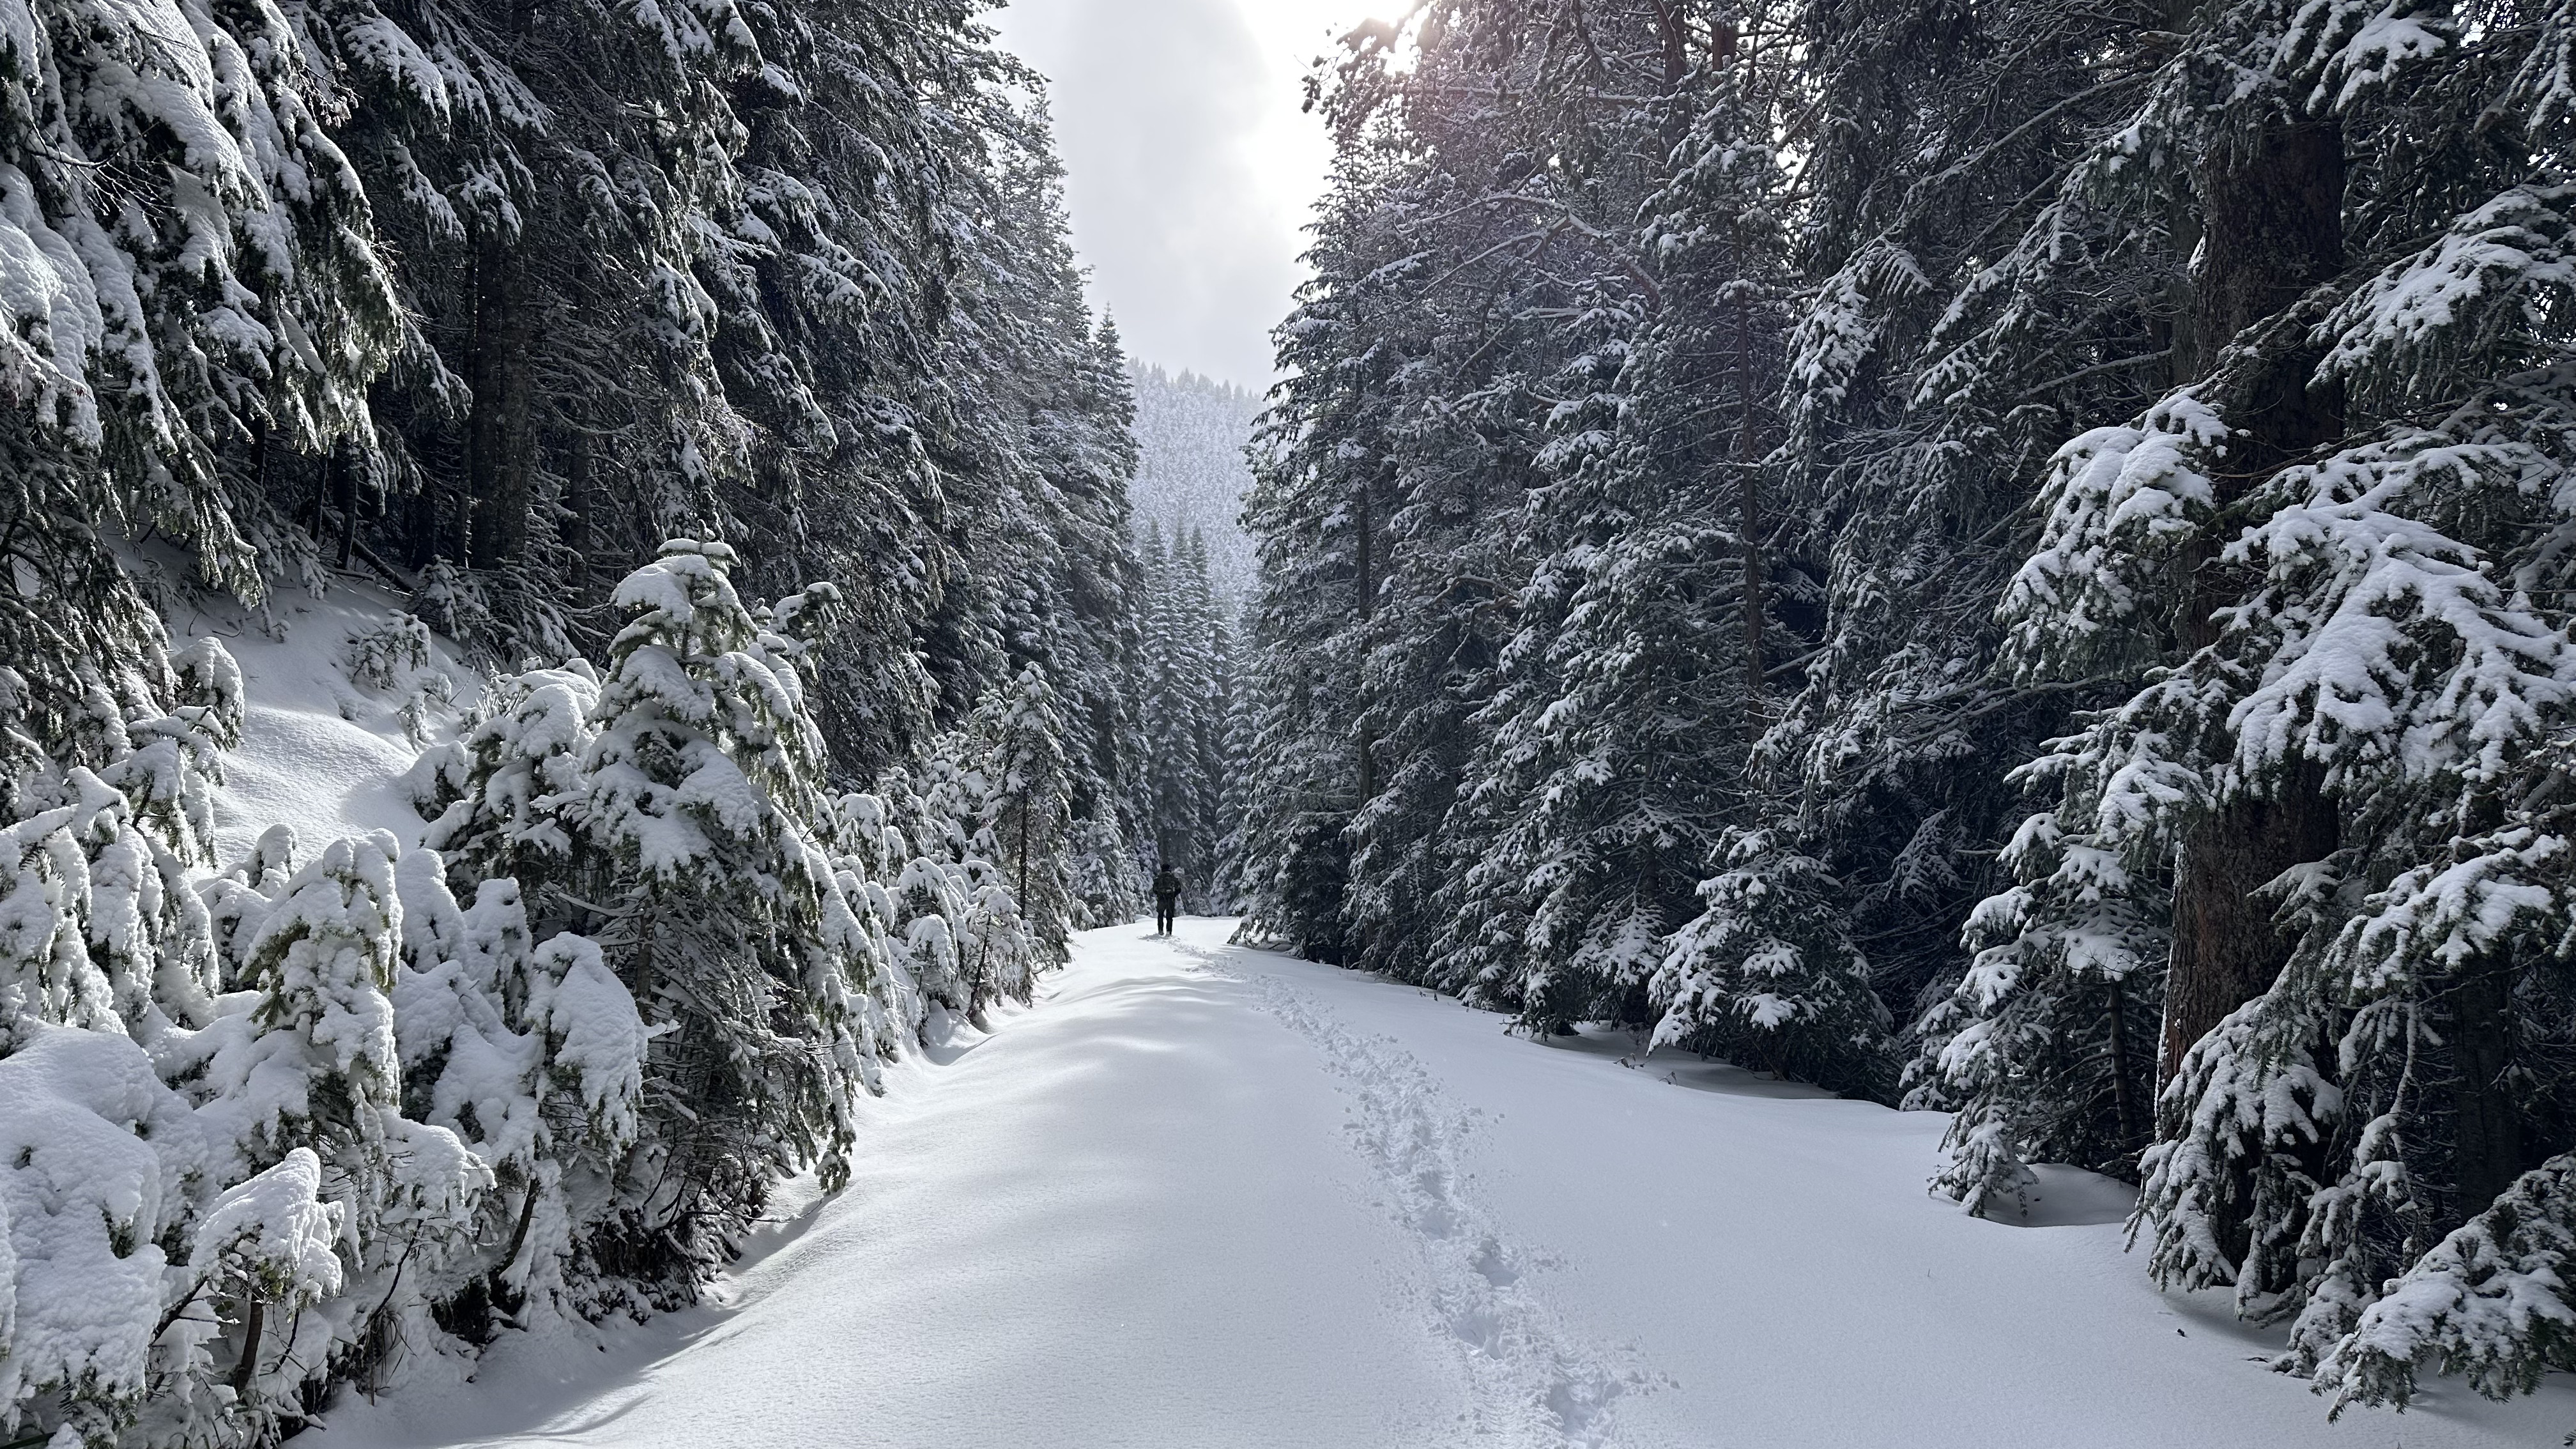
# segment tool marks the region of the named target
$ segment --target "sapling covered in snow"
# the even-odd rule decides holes
[[[273,1165],[219,1194],[198,1224],[188,1267],[194,1290],[204,1293],[210,1305],[238,1313],[241,1331],[227,1385],[238,1402],[272,1424],[277,1415],[270,1403],[290,1402],[305,1357],[317,1348],[305,1332],[304,1311],[339,1293],[346,1275],[337,1251],[343,1234],[344,1205],[322,1200],[322,1163],[311,1147],[297,1147]]]
[[[515,880],[482,881],[472,907],[458,911],[435,853],[419,849],[404,856],[397,874],[405,906],[406,962],[392,991],[408,1116],[455,1132],[495,1175],[494,1190],[483,1196],[476,1238],[485,1258],[481,1277],[463,1288],[467,1303],[447,1309],[448,1320],[480,1332],[467,1318],[496,1309],[525,1323],[531,1310],[564,1311],[565,1258],[607,1201],[609,1184],[636,1135],[646,1036],[630,994],[606,967],[595,944],[566,932],[533,946]]]
[[[1872,988],[1867,959],[1845,932],[1835,905],[1837,884],[1818,862],[1766,831],[1735,832],[1724,843],[1723,870],[1700,886],[1704,912],[1675,932],[1667,955],[1647,984],[1648,996],[1663,1009],[1653,1034],[1653,1046],[1679,1045],[1854,1093],[1885,1092],[1889,1017]]]
[[[1955,1110],[1948,1141],[1952,1156],[1935,1181],[1976,1214],[2023,1204],[2032,1163],[2069,1163],[2124,1175],[2131,1171],[2153,1114],[2154,1046],[2164,959],[2171,946],[2157,898],[2164,874],[2153,854],[2128,850],[2114,832],[2065,825],[2081,808],[2033,814],[2007,844],[2002,857],[2021,882],[1981,903],[1966,926],[1973,957],[1956,986],[1915,1024],[1922,1047],[1908,1074],[1908,1103]],[[2023,778],[2057,784],[2068,801],[2100,800],[2102,785],[2078,753],[2048,755],[2024,768]]]
[[[292,1396],[317,1365],[336,1362],[365,1374],[431,1335],[427,1307],[455,1291],[457,1275],[473,1254],[476,1205],[493,1180],[492,1168],[448,1128],[403,1117],[401,1068],[392,996],[405,937],[394,842],[383,835],[334,840],[283,884],[239,949],[241,989],[206,1028],[165,1053],[165,1064],[194,1098],[218,1173],[228,1178],[266,1172],[302,1153],[312,1154],[331,1179],[347,1281],[294,1318],[293,1372],[277,1379],[244,1378],[234,1408],[260,1424],[297,1412]],[[266,1322],[254,1297],[231,1323],[237,1355],[262,1333],[286,1331]]]
[[[352,681],[364,687],[390,691],[410,673],[426,666],[431,660],[431,642],[427,626],[416,616],[404,613],[371,630],[350,637],[343,662]]]
[[[155,1038],[167,1024],[202,1024],[218,983],[211,921],[192,886],[191,871],[211,861],[212,799],[222,749],[238,736],[242,709],[239,670],[219,643],[209,638],[170,662],[179,705],[165,714],[140,701],[129,712],[102,693],[91,700],[90,765],[58,763],[29,747],[26,772],[14,780],[18,816],[0,825],[0,1019],[10,1014]],[[0,714],[0,731],[15,722]]]
[[[977,800],[974,819],[990,844],[989,855],[1019,908],[1028,918],[1044,964],[1062,964],[1069,932],[1084,925],[1063,864],[1070,820],[1070,779],[1065,747],[1067,732],[1054,689],[1041,667],[1031,663],[1004,688],[990,692],[978,704],[968,735],[976,754],[970,769]]]
[[[971,735],[953,731],[940,737],[913,769],[891,771],[881,785],[883,796],[862,797],[860,817],[884,822],[872,827],[889,925],[889,940],[922,998],[970,1020],[979,1019],[986,1005],[1005,996],[1025,1000],[1042,964],[1039,941],[1023,916],[996,857],[1000,847],[988,824],[997,806],[989,785],[999,777]]]

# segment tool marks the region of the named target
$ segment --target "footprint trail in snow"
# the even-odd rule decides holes
[[[1473,1442],[1527,1449],[1616,1449],[1631,1442],[1618,1432],[1616,1412],[1621,1396],[1655,1382],[1633,1353],[1588,1343],[1537,1293],[1530,1270],[1548,1266],[1544,1256],[1506,1240],[1467,1190],[1462,1160],[1484,1114],[1452,1101],[1423,1063],[1391,1037],[1354,1032],[1321,1002],[1274,976],[1232,968],[1220,954],[1183,945],[1196,970],[1252,989],[1265,1012],[1310,1041],[1351,1105],[1350,1136],[1384,1202],[1419,1250],[1431,1286],[1433,1329],[1444,1336],[1460,1360],[1472,1394],[1463,1434]]]

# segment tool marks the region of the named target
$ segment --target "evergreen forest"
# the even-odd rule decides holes
[[[458,1391],[509,1343],[609,1348],[636,1326],[719,1310],[759,1245],[941,1162],[893,1156],[888,1103],[970,1082],[1099,961],[1297,1033],[1424,1263],[1494,1443],[1613,1445],[1611,1401],[1651,1380],[1559,1350],[1534,1264],[1468,1197],[1470,1125],[1419,1060],[1242,963],[1263,958],[1475,1008],[1519,1050],[1616,1041],[1622,1066],[1707,1064],[1943,1124],[1930,1182],[1949,1216],[2020,1222],[2070,1172],[2120,1197],[2130,1274],[2251,1324],[2315,1417],[2561,1392],[2576,1363],[2576,136],[2576,3],[2532,0],[1407,0],[1342,29],[1304,81],[1333,157],[1265,391],[1132,360],[1076,249],[1047,80],[1001,46],[978,0],[0,0],[0,1449],[245,1449],[304,1439],[388,1395]],[[1161,876],[1226,934],[1133,942]],[[1018,1164],[1029,1182],[1086,1183],[1072,1145]],[[960,1267],[998,1191],[951,1202]],[[832,1353],[895,1355],[934,1309]],[[1135,1139],[1178,1094],[1134,1093]]]
[[[2576,378],[2569,345],[2576,12],[2557,4],[1783,0],[1432,0],[1355,32],[1309,86],[1338,148],[1246,505],[1260,560],[1238,692],[1253,780],[1232,869],[1250,931],[1309,955],[1462,995],[1545,1037],[1591,1022],[1886,1103],[1954,1113],[1937,1186],[1978,1214],[2016,1211],[2036,1164],[2072,1164],[2137,1183],[2136,1266],[2169,1289],[2221,1288],[2335,1404],[2405,1404],[2436,1371],[2501,1398],[2576,1362],[2576,872],[2566,795],[2576,739]]]

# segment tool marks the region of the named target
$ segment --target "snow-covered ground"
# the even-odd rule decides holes
[[[480,694],[481,680],[442,637],[430,636],[426,663],[400,669],[392,687],[372,688],[355,682],[346,663],[354,639],[383,630],[402,608],[402,598],[371,582],[342,576],[322,598],[293,588],[276,591],[264,612],[206,596],[169,609],[167,623],[176,645],[204,635],[220,638],[242,668],[248,706],[241,745],[225,756],[225,789],[216,796],[219,857],[227,867],[247,852],[267,827],[290,825],[306,854],[345,834],[389,830],[406,846],[417,841],[422,828],[402,779],[421,751],[406,731],[400,710],[411,693],[427,690],[422,724],[433,734],[445,731]]]
[[[786,1213],[709,1306],[596,1342],[503,1342],[477,1380],[340,1410],[311,1442],[326,1449],[473,1444],[990,1449],[1639,1445],[1687,1449],[2112,1449],[2116,1446],[2541,1446],[2576,1424],[2576,1390],[2497,1407],[2444,1387],[2415,1411],[2326,1420],[2322,1401],[2251,1360],[2269,1347],[2211,1303],[2158,1296],[2122,1246],[2119,1193],[2080,1173],[2052,1179],[2035,1227],[1976,1221],[1924,1193],[1943,1119],[1831,1099],[1688,1058],[1627,1066],[1625,1039],[1587,1038],[1553,1049],[1501,1034],[1501,1019],[1407,987],[1223,944],[1229,923],[1191,919],[1169,944],[1132,925],[1088,933],[1037,1004],[914,1064],[868,1112],[857,1178],[845,1194]]]

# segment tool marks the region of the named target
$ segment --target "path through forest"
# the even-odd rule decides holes
[[[1006,1449],[1428,1449],[1439,1445],[2054,1449],[2176,1445],[2495,1446],[2554,1443],[2576,1417],[2576,1392],[2499,1408],[2444,1389],[2409,1414],[2357,1413],[2333,1426],[2303,1386],[2248,1361],[2266,1347],[2211,1303],[2159,1297],[2121,1246],[2116,1193],[2080,1174],[2050,1182],[2038,1227],[1975,1221],[1925,1194],[1943,1119],[1837,1100],[1688,1058],[1629,1066],[1627,1039],[1591,1036],[1550,1048],[1502,1034],[1502,1018],[1372,978],[1223,945],[1229,922],[1189,920],[1168,944],[1131,925],[1087,933],[1036,1005],[898,1082],[870,1112],[851,1189],[785,1220],[725,1284],[721,1302],[596,1344],[506,1343],[463,1385],[335,1414],[323,1448],[459,1444]]]

